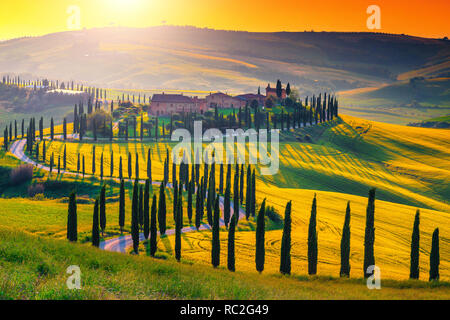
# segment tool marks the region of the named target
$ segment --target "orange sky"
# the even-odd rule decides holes
[[[429,37],[442,37],[450,35],[450,0],[373,0],[369,1],[359,0],[281,0],[276,6],[274,1],[256,0],[106,0],[0,0],[0,40],[24,36],[44,34],[69,30],[67,22],[69,15],[66,10],[71,4],[80,7],[80,24],[82,28],[102,27],[113,25],[144,27],[164,24],[177,25],[190,25],[210,28],[255,31],[301,31],[305,30],[326,31],[369,31],[366,26],[367,15],[366,10],[369,5],[378,5],[381,10],[381,29],[375,31],[390,33],[401,33]]]

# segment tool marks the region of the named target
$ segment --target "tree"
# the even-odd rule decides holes
[[[101,189],[100,196],[100,224],[102,235],[103,236],[104,235],[104,231],[106,227],[106,188],[104,184],[103,184]]]
[[[100,240],[99,231],[99,201],[98,196],[95,201],[93,217],[92,236],[92,245],[96,247],[99,247]]]
[[[119,179],[123,180],[121,179],[123,179],[123,169],[122,158],[120,155],[119,164]]]
[[[139,203],[139,193],[138,180],[135,180],[133,191],[132,206],[131,232],[133,243],[133,252],[138,255],[139,237],[139,207],[138,209]]]
[[[291,270],[291,257],[290,253],[291,249],[291,211],[292,201],[289,201],[286,206],[285,211],[285,215],[283,231],[281,246],[280,265],[280,272],[283,274],[290,274]]]
[[[63,139],[66,140],[67,138],[67,121],[65,117],[63,120]]]
[[[290,84],[288,81],[286,88],[286,95],[289,96],[290,96],[291,91]]]
[[[430,266],[429,277],[429,281],[438,281],[440,276],[439,275],[440,254],[439,251],[439,230],[440,229],[436,228],[433,233],[432,238],[432,243],[430,255]]]
[[[177,206],[175,216],[175,257],[178,262],[180,261],[181,257],[181,242],[182,214],[182,189],[180,186],[179,191],[179,199],[177,203]]]
[[[128,174],[130,180],[132,176],[132,157],[130,151],[128,154]]]
[[[150,226],[150,254],[153,258],[154,257],[157,249],[157,227],[156,222],[157,224],[156,217],[157,211],[156,204],[157,198],[156,200],[156,195],[153,195],[152,205],[151,209]]]
[[[255,258],[256,270],[261,273],[264,269],[265,259],[265,205],[266,199],[264,199],[259,211],[257,218],[256,235],[256,251]]]
[[[201,198],[201,192],[202,192],[200,187],[197,188],[196,199],[196,204],[195,221],[195,225],[198,231],[198,229],[199,229],[202,217],[201,214],[202,210],[201,205],[202,207]]]
[[[120,232],[123,233],[123,230],[125,222],[125,192],[124,181],[125,180],[121,179],[120,189],[119,204],[119,220]]]
[[[252,176],[251,191],[251,213],[253,217],[255,216],[256,212],[256,179],[255,170],[254,168]]]
[[[220,265],[220,244],[219,223],[220,214],[219,203],[219,197],[216,197],[214,207],[213,225],[212,228],[212,245],[211,258],[211,262],[214,268],[215,268]]]
[[[315,275],[317,272],[317,258],[318,254],[317,241],[316,220],[317,210],[317,204],[316,195],[315,193],[312,205],[308,233],[308,273],[311,275]]]
[[[152,179],[151,164],[151,149],[148,149],[147,158],[147,178],[149,179],[150,183],[152,183]]]
[[[282,96],[282,85],[280,80],[277,80],[276,89],[276,94],[279,100]]]
[[[230,225],[228,233],[228,249],[227,264],[228,270],[232,271],[233,273],[235,270],[235,232],[236,220],[234,216],[231,219]]]
[[[224,199],[224,222],[226,226],[227,228],[230,220],[231,202],[230,196],[231,198],[231,183],[227,177],[227,180]]]
[[[192,179],[189,183],[188,190],[188,197],[187,212],[189,223],[190,225],[192,222],[193,211],[192,202],[194,185],[194,181]]]
[[[76,195],[74,191],[70,193],[69,200],[68,212],[67,227],[67,239],[72,242],[76,242],[77,240],[77,212],[76,199]]]
[[[96,161],[95,152],[95,144],[92,149],[92,174],[95,174],[96,168],[95,159]]]
[[[364,270],[363,270],[365,278],[371,277],[371,274],[367,272],[369,266],[375,265],[374,250],[375,230],[374,226],[375,198],[375,193],[376,189],[372,188],[369,192],[368,205],[367,204],[366,215],[365,240],[364,241]]]
[[[160,191],[158,209],[158,218],[160,234],[165,236],[166,226],[166,211],[165,190],[165,184],[161,183],[160,187]]]
[[[114,171],[114,153],[115,152],[111,151],[110,158],[110,177],[113,177]]]
[[[234,215],[236,219],[236,225],[239,220],[239,195],[239,176],[238,165],[236,165],[237,170],[235,172],[234,180],[233,199],[233,209]]]
[[[100,179],[103,180],[104,168],[103,170],[104,166],[103,168],[104,163],[103,158],[104,160],[103,151],[101,154],[100,169]]]
[[[53,142],[54,139],[54,124],[53,117],[51,118],[50,133],[50,137]]]
[[[348,202],[347,205],[345,217],[342,234],[340,247],[341,259],[340,277],[350,277],[350,268],[351,270],[350,261],[350,218],[351,220],[350,212],[351,214],[350,206],[350,202]]]
[[[411,244],[410,267],[410,279],[419,279],[419,260],[420,238],[420,232],[419,228],[420,222],[420,212],[418,209],[416,212],[413,229],[412,236]]]
[[[135,176],[138,181],[139,179],[139,159],[138,154],[136,151],[136,155],[135,170]]]
[[[223,178],[224,172],[223,163],[221,163],[220,166],[219,184],[219,194],[223,194]]]
[[[66,170],[67,162],[67,158],[66,145],[64,145],[63,158],[63,168],[64,172]]]
[[[177,206],[178,198],[178,184],[176,180],[174,180],[173,183],[173,216],[174,222],[176,219]]]
[[[150,219],[149,215],[150,215],[149,201],[150,193],[149,195],[150,189],[150,181],[147,179],[145,183],[144,199],[143,220],[143,226],[144,236],[146,240],[148,239],[149,235],[149,219]]]
[[[251,203],[252,195],[251,197],[252,187],[252,177],[250,164],[247,169],[247,176],[246,195],[246,206],[245,210],[246,214],[246,219],[248,220],[251,214]]]
[[[244,181],[244,164],[241,165],[240,176],[240,186],[239,195],[240,203],[242,206],[243,201],[243,197]]]
[[[141,231],[143,227],[144,213],[143,203],[144,201],[143,196],[144,190],[143,192],[143,187],[141,184],[139,187],[138,207],[138,220],[139,228]],[[137,178],[136,180],[138,180]]]

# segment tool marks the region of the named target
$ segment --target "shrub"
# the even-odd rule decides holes
[[[277,224],[281,224],[283,223],[283,219],[279,213],[277,212],[273,206],[267,206],[266,209],[266,216],[273,222]]]
[[[27,181],[32,179],[33,175],[33,166],[31,165],[20,165],[12,170],[10,174],[10,184],[13,185],[19,185]]]
[[[28,196],[30,197],[34,197],[39,194],[43,194],[45,189],[43,184],[33,184],[35,185],[30,185],[28,188]]]

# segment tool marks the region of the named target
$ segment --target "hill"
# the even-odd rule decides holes
[[[212,91],[220,90],[229,92],[256,91],[257,87],[277,78],[293,83],[301,90],[301,94],[311,94],[321,90],[335,91],[375,85],[396,80],[399,74],[448,60],[450,55],[450,42],[399,35],[363,33],[293,32],[259,33],[226,31],[188,27],[161,26],[142,29],[116,27],[50,34],[43,37],[14,39],[0,43],[0,71],[21,74],[23,78],[34,75],[58,79],[81,81],[91,85],[114,88],[159,89],[182,89]],[[36,70],[41,70],[46,75],[36,75]]]
[[[339,94],[341,105],[341,110],[346,114],[389,123],[405,124],[419,120],[443,116],[450,112],[450,78],[428,78],[418,77],[379,87],[345,91]]]

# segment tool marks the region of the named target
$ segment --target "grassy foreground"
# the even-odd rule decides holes
[[[241,272],[231,273],[221,268],[216,269],[206,266],[153,259],[142,256],[134,256],[105,252],[87,245],[72,244],[62,240],[54,240],[11,230],[3,227],[0,230],[0,299],[450,299],[448,283],[439,285],[422,282],[404,282],[388,281],[382,282],[382,290],[369,290],[362,279],[345,280],[319,277],[310,278],[305,276],[282,277],[278,275],[264,274],[260,275]],[[68,290],[66,286],[67,277],[66,268],[71,265],[78,265],[81,270],[81,280],[82,290]]]

